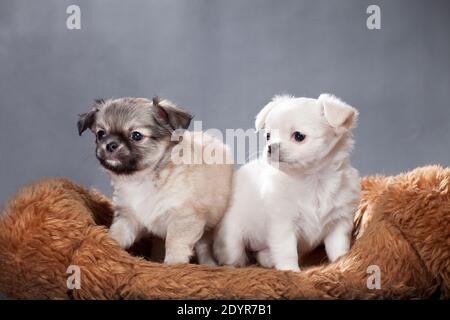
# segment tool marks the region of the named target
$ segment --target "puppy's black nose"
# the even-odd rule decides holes
[[[106,146],[107,151],[110,152],[114,152],[119,146],[119,144],[118,143],[113,141],[113,142],[108,143]]]
[[[278,143],[272,143],[268,145],[267,150],[268,155],[272,157],[277,157],[279,152],[280,144]]]

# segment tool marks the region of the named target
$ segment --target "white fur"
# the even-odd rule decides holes
[[[239,169],[235,176],[234,185],[230,206],[217,230],[214,246],[215,254],[221,264],[241,266],[247,264],[246,248],[256,252],[257,262],[266,267],[274,267],[280,270],[300,271],[298,260],[299,256],[324,243],[328,257],[332,262],[349,250],[352,226],[360,191],[358,172],[351,166],[349,158],[353,143],[351,131],[358,115],[356,110],[331,95],[321,95],[319,99],[314,99],[287,97],[277,97],[264,108],[256,118],[256,129],[264,128],[271,134],[270,143],[279,145],[280,155],[280,163],[267,154],[267,145],[263,158],[250,162]],[[306,139],[301,142],[295,141],[292,135],[296,130],[306,134]]]

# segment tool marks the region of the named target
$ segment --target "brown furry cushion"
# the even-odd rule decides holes
[[[350,252],[332,264],[324,264],[306,268],[301,273],[285,272],[254,267],[237,269],[225,267],[211,268],[195,264],[168,266],[138,258],[121,249],[108,236],[105,225],[109,225],[112,212],[109,200],[97,192],[86,190],[66,180],[58,179],[44,181],[24,188],[7,204],[0,221],[0,291],[12,298],[91,299],[146,298],[273,298],[277,299],[310,298],[450,298],[450,197],[449,192],[450,170],[431,165],[394,177],[368,177],[362,179],[363,195],[355,223],[355,240]],[[81,289],[68,290],[66,270],[70,264],[81,267]],[[381,289],[371,289],[367,287],[368,270],[369,265],[378,265],[381,271]],[[315,255],[324,263],[320,252]]]

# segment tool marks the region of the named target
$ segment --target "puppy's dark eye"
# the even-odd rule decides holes
[[[299,142],[303,141],[306,137],[306,135],[300,132],[297,131],[293,133],[293,136],[296,141]]]
[[[266,140],[269,141],[270,139],[270,133],[267,133],[266,136]]]
[[[100,140],[101,140],[106,136],[106,132],[103,130],[98,130],[96,136],[97,134],[97,139]]]
[[[133,133],[132,131],[131,138],[134,141],[138,141],[142,140],[143,136],[140,132],[134,131]]]

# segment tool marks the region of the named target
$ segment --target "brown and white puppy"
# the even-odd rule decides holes
[[[79,116],[78,129],[80,136],[88,127],[96,136],[96,156],[111,178],[115,215],[109,234],[124,248],[128,248],[142,235],[147,232],[165,239],[165,263],[188,263],[195,247],[199,262],[207,264],[215,264],[212,257],[208,232],[219,222],[227,207],[230,192],[233,169],[229,160],[229,151],[223,143],[216,139],[203,133],[186,131],[193,116],[167,100],[138,98],[122,98],[111,100],[97,100],[91,111]],[[202,162],[174,161],[175,145],[178,150],[191,151],[201,158],[205,149],[222,152],[226,160],[218,163],[208,164]]]

